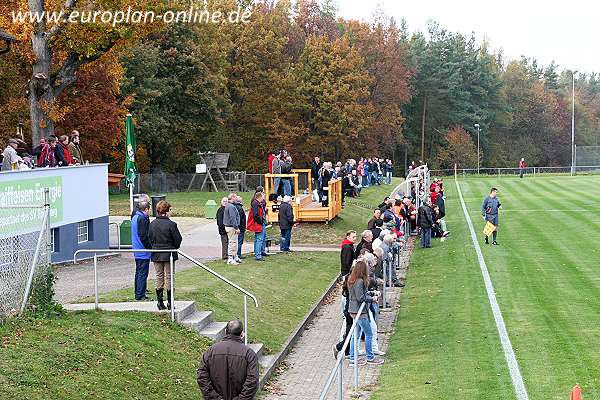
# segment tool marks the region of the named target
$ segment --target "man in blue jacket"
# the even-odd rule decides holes
[[[138,209],[134,214],[131,221],[132,249],[137,250],[149,249],[152,247],[149,238],[149,227],[150,223],[149,218],[150,206],[148,201],[144,199],[138,203]],[[151,253],[149,252],[135,252],[134,255],[136,265],[135,280],[135,299],[140,301],[145,300],[151,300],[146,296],[147,282]]]

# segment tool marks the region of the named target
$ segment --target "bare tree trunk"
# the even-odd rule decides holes
[[[427,110],[427,97],[428,96],[424,95],[423,109],[422,116],[422,122],[421,143],[421,154],[420,161],[424,162],[424,151],[425,131],[426,112]]]
[[[50,82],[50,74],[52,55],[49,43],[49,36],[46,30],[46,24],[43,19],[34,26],[34,31],[31,36],[32,44],[32,50],[35,57],[35,61],[33,65],[32,74],[29,84],[29,96],[30,116],[32,136],[32,142],[34,146],[38,143],[40,138],[54,134],[54,123],[44,110],[43,105],[48,106],[55,100]],[[30,13],[42,13],[44,10],[44,5],[42,0],[29,0]]]

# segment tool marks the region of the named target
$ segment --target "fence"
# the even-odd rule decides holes
[[[479,171],[475,168],[465,169],[457,169],[456,172],[458,176],[478,175],[491,176],[510,176],[519,175],[520,171],[519,168],[488,168],[480,168]],[[534,175],[555,174],[571,174],[572,166],[554,166],[552,167],[528,167],[524,169],[524,174]],[[585,174],[593,174],[600,173],[600,165],[594,165],[590,166],[574,166],[574,173]],[[436,176],[454,176],[455,170],[453,169],[438,169],[429,171]]]
[[[32,287],[37,278],[45,275],[50,267],[51,239],[49,224],[50,224],[50,213],[48,193],[47,189],[41,195],[37,192],[39,197],[46,200],[43,205],[11,205],[3,196],[0,208],[0,317],[4,316],[22,314],[26,307]],[[14,197],[15,201],[21,200]]]

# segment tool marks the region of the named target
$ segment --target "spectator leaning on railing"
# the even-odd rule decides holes
[[[375,358],[373,351],[373,334],[369,319],[369,304],[378,301],[377,297],[379,293],[375,291],[368,291],[369,281],[367,266],[364,261],[357,261],[353,268],[347,281],[348,289],[348,300],[349,302],[348,311],[354,320],[357,320],[358,329],[353,333],[353,337],[350,341],[350,353],[351,363],[354,363],[354,352],[359,350],[354,347],[354,335],[358,330],[358,338],[364,333],[365,337],[365,347],[367,358],[366,363],[375,365],[379,365],[383,364],[384,360]],[[366,303],[360,315],[358,312],[362,302]],[[358,358],[359,365],[364,365],[365,361]]]

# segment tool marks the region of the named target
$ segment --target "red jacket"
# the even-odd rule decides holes
[[[68,149],[68,147],[61,142],[62,143],[59,143],[62,148],[64,153],[64,157],[68,164],[69,165],[73,165],[74,163],[73,159]]]
[[[522,160],[520,160],[519,163],[519,168],[521,169],[526,168],[526,163]]]
[[[268,159],[268,169],[269,173],[272,173],[273,169],[273,161],[276,157],[272,154],[269,154]]]

